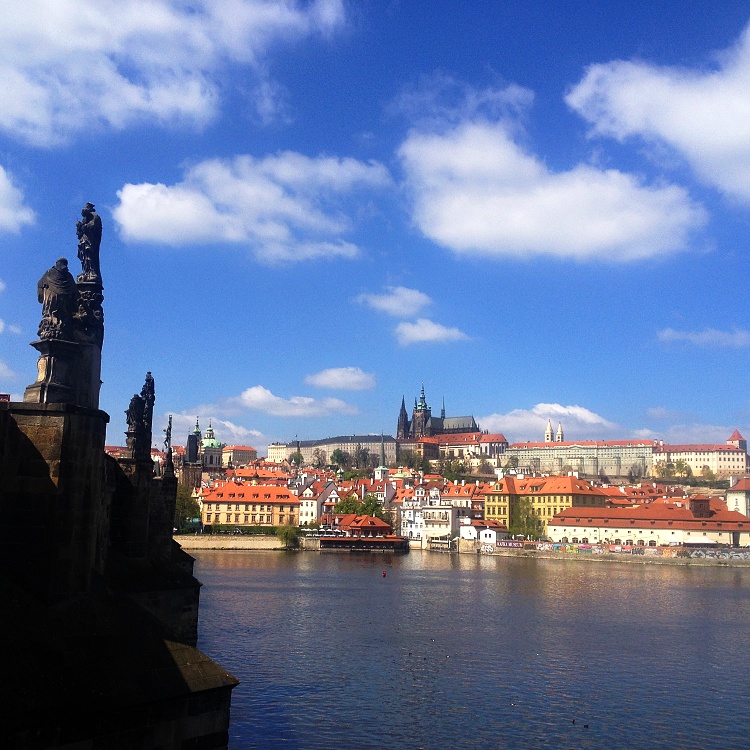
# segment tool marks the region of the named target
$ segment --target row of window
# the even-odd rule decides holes
[[[273,520],[272,515],[256,514],[244,514],[241,521],[241,514],[235,513],[236,514],[226,513],[224,519],[223,523],[246,524],[272,524]],[[220,513],[206,513],[205,520],[205,524],[222,523],[222,518]],[[283,525],[286,521],[286,517],[280,514],[278,523]],[[294,515],[289,515],[289,521],[294,524]]]
[[[252,506],[252,511],[258,510],[262,512],[264,511],[268,512],[272,511],[273,507],[272,505],[265,505],[261,504],[258,508],[254,503]],[[213,503],[206,503],[206,511],[214,511]],[[223,508],[221,503],[215,503],[215,510],[220,512]],[[227,512],[232,510],[232,503],[226,503],[224,508]],[[241,504],[237,503],[233,505],[235,511],[241,511]],[[244,511],[250,511],[250,504],[244,503]],[[279,512],[285,512],[285,506],[279,506]],[[293,512],[293,506],[289,505],[289,512]]]

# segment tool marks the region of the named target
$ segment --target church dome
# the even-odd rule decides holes
[[[209,427],[206,431],[205,436],[201,441],[201,444],[204,450],[208,448],[215,448],[222,449],[222,444],[215,437],[211,424],[209,421]]]

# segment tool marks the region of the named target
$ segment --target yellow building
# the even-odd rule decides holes
[[[506,476],[488,488],[485,494],[485,519],[498,521],[512,531],[528,520],[526,528],[536,535],[543,537],[547,535],[547,525],[556,514],[567,508],[574,507],[605,507],[606,496],[586,481],[572,476],[532,477],[521,477]]]
[[[240,528],[244,526],[266,526],[273,527],[287,525],[299,525],[299,499],[286,487],[234,482],[225,482],[210,490],[200,499],[201,511],[201,519],[204,526],[229,525]]]

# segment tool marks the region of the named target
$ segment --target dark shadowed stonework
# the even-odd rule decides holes
[[[99,262],[101,221],[89,203],[77,228],[82,272],[75,281],[62,258],[40,278],[38,289],[43,312],[38,341],[31,344],[40,352],[37,381],[26,389],[23,402],[0,403],[0,504],[4,531],[0,554],[0,599],[3,603],[0,661],[3,677],[0,747],[26,749],[61,747],[79,750],[114,748],[226,748],[231,691],[238,681],[196,648],[200,583],[193,577],[193,561],[172,538],[177,482],[169,456],[162,476],[156,478],[150,453],[155,384],[150,372],[125,412],[127,455],[117,461],[104,452],[108,415],[98,409],[103,335],[102,289]]]

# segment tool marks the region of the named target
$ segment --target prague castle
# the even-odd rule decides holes
[[[479,433],[481,432],[473,416],[467,416],[446,418],[444,400],[440,417],[433,416],[431,410],[426,401],[424,387],[422,386],[419,402],[415,397],[414,407],[411,420],[409,420],[403,397],[397,425],[397,439],[402,440],[406,439],[415,440],[419,438],[453,434]]]

